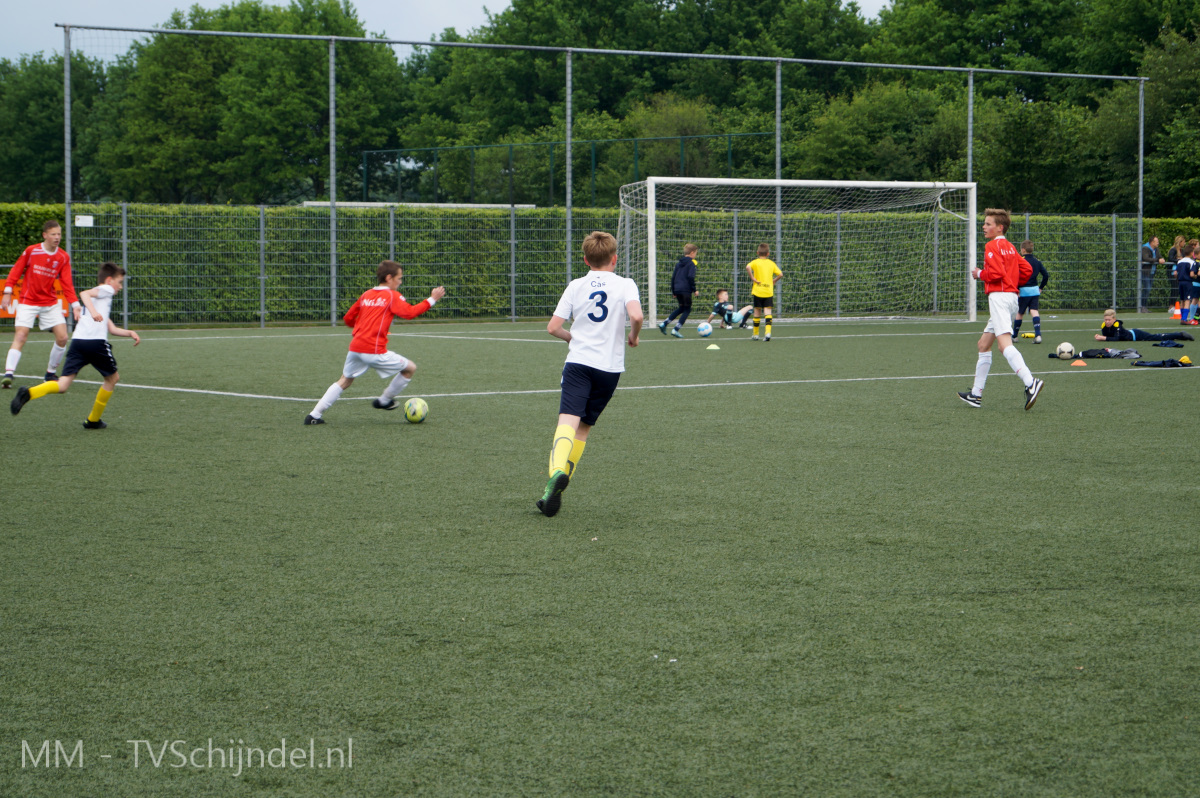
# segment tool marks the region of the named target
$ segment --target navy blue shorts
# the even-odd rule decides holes
[[[86,339],[84,340],[72,340],[65,359],[62,376],[71,376],[79,373],[85,365],[92,365],[102,376],[106,377],[117,372],[117,365],[108,340]]]
[[[561,384],[560,414],[579,416],[583,424],[594,426],[616,390],[621,373],[608,372],[575,363],[566,363],[563,368]]]
[[[1018,314],[1022,315],[1030,310],[1039,310],[1039,303],[1040,295],[1032,296],[1018,296]]]
[[[1187,301],[1191,299],[1193,295],[1193,288],[1191,282],[1178,282],[1178,292],[1180,301]]]

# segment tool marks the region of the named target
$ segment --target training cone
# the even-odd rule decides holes
[[[1181,319],[1180,303],[1175,301],[1174,306],[1172,313],[1172,318],[1177,319]]]
[[[705,349],[710,350],[718,350],[721,348],[717,345],[715,344],[711,344]]]
[[[1078,359],[1071,363],[1072,366],[1085,366],[1089,365],[1082,359]]]

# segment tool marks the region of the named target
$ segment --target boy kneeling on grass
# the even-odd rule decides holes
[[[103,429],[108,425],[100,419],[120,379],[107,334],[132,338],[135,346],[141,342],[137,332],[117,327],[110,318],[113,297],[123,288],[125,269],[111,262],[104,262],[99,269],[99,285],[80,294],[80,298],[86,310],[79,319],[67,353],[62,375],[57,380],[44,382],[31,388],[21,387],[10,405],[11,413],[16,416],[27,402],[50,395],[66,393],[79,371],[86,365],[92,365],[103,377],[102,387],[98,390],[92,410],[83,424],[84,429]]]

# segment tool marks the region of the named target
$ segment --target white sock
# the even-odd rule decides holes
[[[22,352],[16,349],[9,349],[6,360],[5,373],[14,374],[21,358]]]
[[[380,398],[383,404],[387,404],[406,388],[410,382],[410,378],[405,376],[403,373],[399,373],[392,380],[383,392]]]
[[[328,410],[340,397],[343,391],[340,385],[336,382],[330,386],[322,397],[318,402],[310,414],[314,418],[320,419],[324,412]]]
[[[972,391],[977,396],[982,395],[990,370],[992,362],[992,353],[990,350],[983,353],[979,353],[977,361],[975,380]]]
[[[52,347],[47,367],[47,373],[56,372],[66,348],[54,344]]]
[[[1003,353],[1012,369],[1022,381],[1027,389],[1032,386],[1034,379],[1031,372],[1027,367],[1022,356],[1015,346],[1008,346]]]

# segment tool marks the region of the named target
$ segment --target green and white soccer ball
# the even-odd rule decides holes
[[[404,405],[405,417],[408,422],[416,424],[425,421],[429,411],[428,405],[425,400],[418,398],[409,398]]]
[[[1056,350],[1057,357],[1064,360],[1071,359],[1075,354],[1075,350],[1072,344],[1068,342],[1064,342],[1059,344]]]

